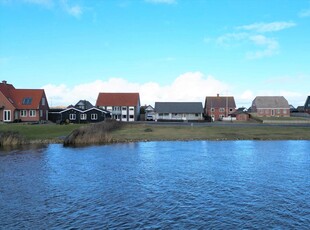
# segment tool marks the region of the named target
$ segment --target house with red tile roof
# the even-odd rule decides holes
[[[48,113],[49,107],[47,99],[45,93],[44,89],[16,89],[12,84],[8,84],[5,80],[0,83],[0,121],[6,122],[21,121],[31,122],[48,121]]]
[[[135,121],[139,120],[140,114],[140,98],[139,93],[99,93],[96,103],[96,107],[98,107],[107,110],[111,113],[111,117],[116,120],[128,122],[129,121]]]
[[[218,96],[207,96],[205,99],[205,109],[204,107],[205,116],[209,117],[212,121],[221,120],[228,117],[233,113],[236,111],[236,106],[235,102],[234,97],[230,96],[219,96],[219,94],[216,95]]]

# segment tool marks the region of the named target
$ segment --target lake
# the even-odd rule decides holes
[[[179,141],[175,142],[145,142],[76,148],[65,148],[61,145],[53,144],[38,149],[4,151],[0,152],[0,229],[175,229],[238,229],[242,228],[261,229],[269,228],[284,229],[309,229],[310,223],[310,141]]]

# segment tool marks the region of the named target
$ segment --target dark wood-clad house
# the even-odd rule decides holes
[[[110,118],[111,116],[109,111],[95,107],[91,107],[89,102],[84,100],[80,100],[74,107],[70,106],[68,108],[64,109],[57,109],[51,110],[49,114],[50,120],[56,123],[92,123],[104,121],[106,118]],[[88,108],[86,109],[81,109],[83,108]]]
[[[308,96],[305,103],[304,108],[304,112],[309,113],[310,115],[310,96]]]

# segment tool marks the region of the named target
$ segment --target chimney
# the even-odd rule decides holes
[[[3,84],[7,84],[7,81],[5,80],[2,81]]]

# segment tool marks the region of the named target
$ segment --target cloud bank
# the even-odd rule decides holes
[[[201,102],[204,104],[205,96],[215,96],[219,94],[223,96],[234,96],[238,108],[239,107],[249,107],[256,96],[283,96],[287,99],[289,103],[295,105],[293,106],[303,105],[307,96],[301,92],[281,89],[277,90],[255,89],[257,90],[247,89],[239,89],[215,78],[211,75],[207,76],[200,72],[188,72],[178,76],[172,83],[165,85],[161,85],[155,82],[138,83],[129,81],[122,78],[111,78],[105,81],[101,80],[97,80],[92,82],[77,85],[70,87],[63,84],[58,85],[48,84],[42,87],[44,89],[48,99],[50,107],[74,105],[80,100],[89,100],[94,106],[99,93],[100,92],[139,92],[141,105],[150,105],[154,106],[155,102]]]
[[[252,44],[254,50],[247,51],[245,57],[248,59],[260,59],[265,57],[269,57],[275,55],[279,53],[280,46],[278,41],[276,38],[270,37],[267,33],[273,33],[281,31],[296,26],[296,23],[292,22],[273,22],[269,23],[255,23],[247,25],[237,26],[234,31],[220,36],[216,39],[216,43],[221,46],[226,47],[234,46],[239,45]]]
[[[49,101],[50,106],[67,106],[71,104],[75,104],[80,100],[84,99],[88,100],[92,103],[95,104],[99,92],[140,92],[140,100],[142,105],[147,104],[154,105],[155,100],[164,102],[169,101],[191,101],[204,102],[204,98],[207,96],[215,96],[217,93],[222,94],[226,94],[230,93],[230,87],[225,83],[216,79],[212,76],[205,76],[200,72],[189,72],[178,76],[170,85],[161,85],[155,82],[138,83],[134,83],[122,78],[111,78],[106,81],[98,80],[93,82],[76,85],[72,87],[62,84],[59,85],[49,84],[42,87],[45,91]]]

